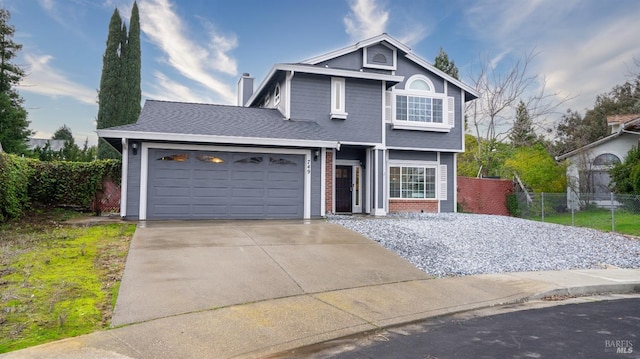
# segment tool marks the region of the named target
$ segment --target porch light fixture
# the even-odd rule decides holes
[[[317,161],[319,156],[320,152],[319,150],[315,150],[314,153],[314,161]]]
[[[137,155],[137,151],[138,147],[137,142],[136,144],[135,142],[131,144],[132,149],[132,153],[134,156]]]

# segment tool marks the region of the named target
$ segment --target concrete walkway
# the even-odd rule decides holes
[[[126,326],[0,355],[1,358],[259,358],[328,340],[441,315],[554,295],[640,291],[640,270],[615,269],[520,273],[431,279],[378,245],[340,227],[317,221],[309,223],[247,223],[201,229],[184,226],[180,236],[161,245],[158,241],[175,236],[176,224],[141,228],[136,233],[128,261],[114,320]],[[180,275],[169,276],[178,268],[169,265],[185,265],[192,262],[194,267]],[[225,284],[225,278],[233,278],[236,287]],[[226,265],[234,266],[237,271],[222,269]],[[139,232],[149,237],[140,241]],[[227,240],[234,235],[238,242]],[[301,239],[306,230],[307,241]],[[229,291],[236,291],[238,300]],[[189,297],[188,301],[175,297]],[[349,233],[348,238],[338,239]]]

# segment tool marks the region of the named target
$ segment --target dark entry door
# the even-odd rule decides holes
[[[352,167],[348,166],[338,165],[336,168],[335,180],[336,196],[336,212],[345,212],[352,213]]]

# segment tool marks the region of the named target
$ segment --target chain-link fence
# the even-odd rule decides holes
[[[601,193],[595,194],[581,194],[572,192],[564,193],[536,193],[516,192],[518,207],[519,217],[529,219],[575,226],[587,227],[636,235],[640,235],[640,195],[621,194],[609,193],[605,195]]]

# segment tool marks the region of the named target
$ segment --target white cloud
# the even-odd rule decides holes
[[[204,86],[215,93],[222,101],[230,104],[235,102],[235,91],[228,85],[211,74],[212,70],[228,75],[236,75],[236,61],[227,53],[237,46],[237,40],[233,37],[225,37],[214,32],[211,36],[209,48],[202,46],[188,37],[186,30],[180,17],[175,13],[172,5],[169,0],[145,0],[139,2],[142,30],[154,44],[162,50],[166,56],[165,61],[182,75]],[[184,90],[176,86],[167,89],[181,96],[185,95]],[[167,86],[167,82],[158,85]],[[200,101],[194,97],[193,101]]]
[[[375,0],[351,0],[350,3],[351,12],[343,19],[347,33],[353,41],[357,41],[379,35],[385,32],[389,16],[389,12],[383,9],[382,10]]]
[[[211,98],[197,94],[189,87],[172,80],[162,73],[157,71],[153,74],[157,82],[152,86],[154,91],[144,93],[145,97],[158,100],[184,102],[207,103],[214,102]]]
[[[24,59],[26,62],[27,77],[26,75],[21,82],[19,87],[21,91],[34,93],[53,97],[60,96],[69,97],[86,104],[96,105],[96,90],[72,81],[64,74],[55,68],[51,66],[50,62],[54,59],[52,55],[47,55],[37,56],[29,54],[24,54]]]
[[[640,31],[640,3],[633,1],[624,1],[624,6],[612,7],[605,3],[574,0],[559,1],[553,0],[539,0],[527,2],[505,2],[497,0],[481,0],[465,10],[466,19],[472,33],[476,35],[485,49],[500,54],[499,59],[508,59],[536,48],[539,54],[531,65],[531,74],[537,74],[547,79],[547,89],[549,93],[556,93],[563,97],[571,95],[576,97],[558,109],[561,113],[568,107],[582,112],[593,105],[597,95],[608,91],[614,86],[626,80],[628,66],[632,64],[634,56],[640,56],[640,50],[637,44],[637,35]]]

